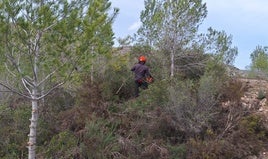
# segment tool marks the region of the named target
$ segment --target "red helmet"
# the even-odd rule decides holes
[[[147,60],[145,56],[140,56],[139,58],[139,62],[146,62],[146,60]]]

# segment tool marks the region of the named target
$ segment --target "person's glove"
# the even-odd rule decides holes
[[[146,80],[147,83],[153,83],[154,82],[154,78],[150,76],[151,77],[147,77]]]

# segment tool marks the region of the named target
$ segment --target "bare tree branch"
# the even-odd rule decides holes
[[[29,93],[30,95],[31,93],[31,92],[27,85],[28,85],[33,88],[33,86],[28,84],[27,79],[26,81],[23,77],[21,80],[25,88]]]
[[[12,87],[6,84],[2,81],[0,81],[0,85],[1,85],[5,88],[11,91],[12,92],[13,92],[24,97],[28,99],[33,99],[31,97],[25,94],[20,92]]]
[[[57,88],[58,88],[64,84],[66,82],[64,81],[65,82],[61,82],[57,84],[55,85],[57,86],[52,87],[52,88],[42,95],[36,98],[36,100],[39,100],[45,97],[50,93]]]

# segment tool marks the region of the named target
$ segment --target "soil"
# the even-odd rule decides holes
[[[259,79],[250,79],[243,78],[239,79],[241,80],[243,84],[247,89],[246,88],[247,91],[245,92],[243,97],[241,97],[241,104],[249,109],[254,110],[255,113],[263,115],[264,119],[265,126],[268,130],[268,100],[267,102],[268,94],[268,82],[267,80]],[[268,159],[268,148],[262,151],[259,157],[254,156],[247,158],[250,159]]]

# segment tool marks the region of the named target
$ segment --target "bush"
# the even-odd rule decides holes
[[[142,101],[143,105],[147,107],[149,109],[155,107],[165,107],[168,101],[168,88],[170,84],[170,81],[168,80],[164,80],[160,81],[157,81],[149,85],[148,89],[144,90],[141,90],[140,95],[140,97],[136,100]]]
[[[230,79],[228,80],[223,84],[225,84],[223,88],[222,87],[221,96],[221,101],[229,101],[238,103],[241,99],[241,96],[242,98],[245,92],[248,88],[244,85],[243,84],[239,79]]]
[[[198,138],[189,140],[186,145],[187,145],[187,158],[208,159],[212,159],[216,158],[221,159],[227,159],[232,158],[243,159],[253,155],[258,156],[267,142],[268,136],[268,130],[264,128],[261,117],[256,115],[248,115],[250,116],[245,116],[241,118],[241,120],[237,122],[237,125],[233,129],[229,129],[227,133],[223,136],[217,134],[215,135],[219,135],[206,140],[202,140]]]
[[[235,158],[235,153],[233,145],[232,145],[224,140],[212,140],[204,141],[197,139],[190,139],[187,143],[187,155],[186,159],[216,159],[214,158],[221,159],[226,159]]]
[[[166,108],[169,113],[174,117],[172,118],[180,130],[184,132],[190,136],[200,135],[204,131],[211,126],[210,123],[215,117],[214,115],[219,111],[217,106],[219,101],[217,100],[220,88],[221,85],[211,76],[202,76],[199,82],[193,81],[194,80],[179,81],[173,86],[169,86],[169,103],[167,108]]]
[[[49,143],[47,147],[46,158],[60,159],[69,158],[75,158],[79,153],[79,148],[77,147],[78,141],[76,137],[74,136],[72,132],[67,131],[63,131],[53,137]]]
[[[261,100],[265,98],[266,98],[266,92],[263,90],[259,90],[258,92],[257,99]]]
[[[30,107],[27,107],[26,103],[22,102],[18,103],[16,103],[20,106],[10,109],[10,108],[3,105],[0,106],[0,128],[1,126],[0,133],[0,157],[3,158],[20,158],[20,156],[25,156],[27,153],[27,149],[26,147],[28,138],[27,137],[29,129],[30,121],[29,123],[30,113]]]
[[[107,159],[112,157],[114,152],[118,152],[119,148],[118,144],[115,142],[117,142],[115,134],[115,131],[116,125],[108,121],[101,119],[93,117],[91,120],[86,123],[84,131],[80,135],[80,139],[82,142],[80,143],[81,153],[82,158],[107,158]]]

